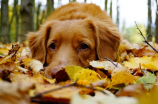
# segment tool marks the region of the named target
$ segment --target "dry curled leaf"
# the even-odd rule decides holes
[[[29,58],[25,58],[24,60],[23,58],[24,67],[25,69],[29,69],[30,70],[35,74],[37,74],[42,68],[43,70],[43,65],[40,61]]]

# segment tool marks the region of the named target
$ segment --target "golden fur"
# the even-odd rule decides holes
[[[89,4],[77,3],[73,2],[75,3],[70,3],[61,7],[54,12],[48,17],[46,21],[40,28],[37,32],[30,32],[28,35],[29,46],[31,50],[32,54],[32,58],[36,59],[42,62],[43,64],[47,62],[48,66],[45,71],[45,75],[49,78],[51,78],[55,76],[56,72],[60,70],[61,67],[64,67],[68,65],[78,65],[84,67],[88,67],[89,63],[88,61],[99,59],[103,59],[105,57],[112,59],[110,60],[115,60],[117,56],[117,53],[120,42],[120,34],[117,27],[115,25],[105,11],[102,11],[99,7],[94,4]]]

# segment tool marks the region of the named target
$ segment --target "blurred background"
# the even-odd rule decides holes
[[[156,0],[0,0],[1,5],[0,8],[0,43],[4,43],[19,42],[24,42],[26,39],[26,34],[31,31],[37,31],[40,26],[44,22],[48,15],[52,13],[53,11],[61,6],[66,4],[70,2],[92,3],[93,3],[101,7],[102,10],[106,10],[108,14],[112,19],[117,26],[118,26],[119,30],[125,39],[129,40],[132,43],[141,43],[143,40],[142,36],[139,33],[137,29],[134,20],[137,23],[139,28],[145,36],[148,34],[153,35],[148,37],[148,41],[152,41],[158,43],[158,1]]]

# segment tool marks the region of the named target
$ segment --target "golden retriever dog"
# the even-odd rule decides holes
[[[40,61],[44,64],[46,63],[48,65],[46,68],[45,73],[46,77],[50,78],[54,78],[57,72],[63,67],[70,65],[76,65],[80,66],[85,67],[85,68],[89,66],[89,61],[96,60],[101,60],[105,58],[103,57],[106,57],[112,60],[115,60],[117,56],[117,53],[120,42],[120,34],[117,27],[115,25],[107,14],[106,11],[102,11],[99,7],[94,4],[88,4],[72,2],[59,8],[54,12],[47,18],[45,23],[41,26],[37,32],[30,32],[28,35],[29,46],[31,50],[32,56],[32,58],[36,59]]]

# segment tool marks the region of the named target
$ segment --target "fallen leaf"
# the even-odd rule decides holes
[[[95,67],[95,68],[104,68],[106,70],[110,71],[110,72],[114,70],[116,67],[115,65],[117,65],[117,67],[122,67],[122,65],[116,62],[113,62],[113,63],[109,61],[92,61],[90,63],[91,66]],[[113,64],[113,63],[115,63]],[[114,65],[114,64],[116,64]]]
[[[135,78],[130,72],[127,68],[123,67],[121,68],[114,68],[116,69],[112,71],[111,78],[112,82],[110,82],[114,85],[125,83],[126,84],[130,84],[135,82]]]
[[[129,85],[118,91],[115,95],[118,96],[125,96],[138,98],[142,95],[147,93],[147,91],[144,87],[143,84],[132,84],[134,85]]]
[[[152,56],[152,57],[157,55],[157,53],[150,47],[146,45],[143,45],[145,46],[141,46],[143,47],[141,48],[134,53],[136,57],[141,57],[146,56],[150,57],[148,56]]]
[[[74,75],[74,79],[73,77],[74,81],[81,80],[88,80],[90,82],[95,82],[100,80],[101,79],[100,75],[95,72],[95,71],[88,69],[84,69],[77,71]]]
[[[65,69],[62,69],[58,71],[55,76],[56,77],[56,81],[57,83],[65,81],[70,80],[70,76],[69,78],[67,71],[66,73]],[[71,73],[71,72],[70,71],[70,73]]]
[[[7,48],[4,48],[0,49],[0,55],[3,55],[4,56],[8,54],[8,49]]]
[[[144,84],[144,86],[148,91],[154,86],[152,85],[156,83],[156,76],[153,74],[149,72],[147,72],[147,76],[145,76],[141,77],[136,80],[136,83],[143,84]]]
[[[24,68],[27,69],[31,70],[34,74],[37,74],[42,68],[43,70],[43,65],[40,61],[29,58],[26,58],[22,60],[24,64]]]
[[[71,80],[74,80],[74,74],[78,71],[83,69],[85,69],[79,66],[71,65],[72,66],[67,66],[66,65],[65,70]]]
[[[2,58],[0,58],[0,64],[2,64],[8,62],[13,62],[13,60],[11,58],[14,54],[15,53],[8,55]]]
[[[29,70],[32,70],[34,74],[37,74],[42,68],[43,70],[43,65],[40,61],[36,60],[31,60],[29,64]]]
[[[23,47],[20,53],[22,53],[20,55],[21,57],[25,57],[25,56],[29,58],[31,58],[31,50],[27,47],[24,48]]]
[[[140,58],[139,57],[135,57],[130,59],[130,61],[125,61],[124,65],[129,68],[139,68],[141,64],[141,69],[144,69],[145,68],[144,65],[145,64],[149,63],[152,59],[152,57],[149,57],[145,56]]]
[[[73,87],[73,86],[57,90],[53,91],[51,91],[49,90],[57,89],[63,86],[52,84],[44,84],[46,85],[42,84],[37,84],[36,91],[34,92],[37,94],[35,95],[40,94],[44,92],[50,91],[49,93],[43,94],[42,99],[40,97],[40,99],[48,102],[48,101],[56,103],[58,102],[65,103],[70,103],[70,99],[74,94],[75,93],[79,91],[80,90],[76,87]]]
[[[158,70],[158,63],[157,65],[158,61],[158,57],[152,57],[144,56],[140,58],[138,57],[130,58],[132,59],[128,62],[127,60],[124,64],[125,66],[129,68],[137,68],[141,67],[141,69],[151,69]]]

